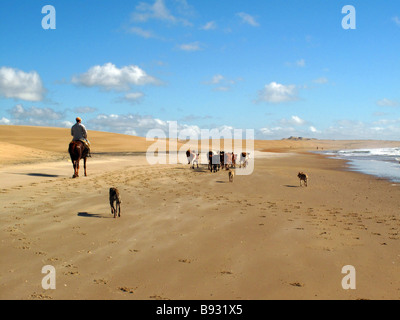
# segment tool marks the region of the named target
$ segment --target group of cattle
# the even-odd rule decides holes
[[[231,167],[235,168],[236,167],[238,155],[231,152],[217,151],[219,152],[213,151],[209,151],[207,154],[208,165],[208,169],[212,172],[216,172],[224,168],[228,169]],[[196,164],[199,168],[200,155],[189,149],[186,153],[187,158],[190,165],[193,170]],[[240,167],[245,167],[247,166],[250,153],[246,152],[240,152],[240,158],[238,163]]]

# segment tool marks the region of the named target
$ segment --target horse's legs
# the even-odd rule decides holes
[[[72,160],[72,163],[74,171],[74,176],[73,174],[72,178],[75,178],[75,164],[74,160],[70,159]]]
[[[79,165],[80,159],[79,157],[76,161],[76,172],[75,176],[78,177],[79,177]]]
[[[86,160],[87,160],[85,156],[84,161],[84,175],[87,176],[86,167]]]
[[[71,161],[73,162],[74,173],[73,178],[79,177],[78,176],[77,169],[77,165],[76,160]]]

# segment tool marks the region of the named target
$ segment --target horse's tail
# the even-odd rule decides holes
[[[70,155],[72,155],[74,151],[75,147],[75,143],[73,142],[72,141],[69,145],[68,151]]]
[[[72,141],[69,145],[69,146],[68,150],[71,158],[71,160],[76,160],[79,156],[78,144],[74,141]]]

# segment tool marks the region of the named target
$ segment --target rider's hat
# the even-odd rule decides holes
[[[77,122],[81,122],[82,119],[79,117],[77,117],[76,120]]]

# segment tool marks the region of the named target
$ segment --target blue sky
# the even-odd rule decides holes
[[[400,85],[399,81],[400,59],[400,1],[276,0],[229,1],[225,0],[146,0],[140,1],[78,0],[1,0],[0,5],[0,124],[11,124],[71,127],[76,116],[82,117],[87,129],[145,136],[148,131],[155,128],[167,130],[169,121],[176,121],[181,132],[197,133],[202,129],[222,128],[254,129],[256,139],[279,139],[291,136],[299,136],[324,139],[400,139]],[[354,5],[357,29],[343,29],[342,20],[347,14],[341,13],[344,5]],[[47,15],[41,11],[46,4],[55,7],[56,29],[42,29],[42,19]]]

